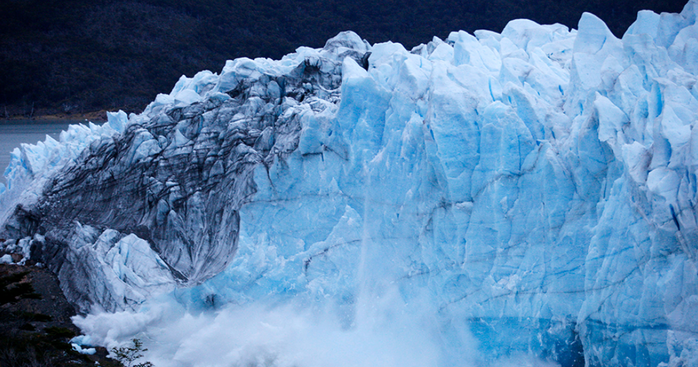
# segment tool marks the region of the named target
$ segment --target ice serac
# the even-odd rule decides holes
[[[76,284],[76,273],[95,281],[99,287],[63,287],[86,310],[95,305],[111,311],[136,306],[154,294],[173,290],[177,300],[192,308],[293,299],[334,308],[345,328],[355,327],[376,301],[394,296],[437,320],[441,367],[472,359],[464,329],[478,339],[484,366],[493,358],[529,352],[566,366],[682,366],[698,361],[698,209],[698,82],[696,66],[698,1],[691,0],[680,15],[643,11],[621,40],[615,37],[598,17],[584,13],[576,30],[524,20],[511,21],[500,34],[488,31],[458,32],[410,50],[391,42],[371,46],[351,32],[339,34],[322,49],[302,48],[278,61],[241,59],[228,62],[219,76],[206,71],[179,81],[170,95],[161,95],[140,115],[121,121],[113,134],[102,134],[85,147],[75,147],[69,161],[21,182],[24,198],[6,209],[5,230],[9,236],[35,242],[33,254],[57,271],[65,284]],[[27,178],[35,149],[25,145],[7,172]],[[141,254],[138,264],[124,260],[124,252]]]

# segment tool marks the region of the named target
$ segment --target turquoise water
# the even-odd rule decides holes
[[[85,121],[68,121],[62,120],[58,121],[44,120],[13,120],[11,121],[0,121],[0,174],[0,182],[7,183],[4,174],[5,170],[9,164],[10,158],[10,152],[24,143],[36,144],[39,141],[44,141],[48,135],[57,140],[61,131],[65,130],[71,124],[80,123]]]

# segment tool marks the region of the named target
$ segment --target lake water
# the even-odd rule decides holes
[[[85,121],[71,121],[61,120],[57,121],[47,120],[12,120],[10,121],[0,121],[0,182],[7,183],[4,174],[5,170],[9,164],[11,151],[23,143],[35,144],[39,141],[44,141],[48,135],[57,140],[61,131],[65,130],[71,124],[82,123]]]

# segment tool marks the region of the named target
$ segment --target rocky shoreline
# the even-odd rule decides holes
[[[106,122],[107,118],[106,117],[107,110],[98,110],[82,113],[61,113],[49,111],[44,111],[44,113],[29,115],[23,114],[7,115],[0,119],[0,124],[9,124],[19,121],[31,121],[54,122],[90,121],[94,123],[101,123]]]
[[[61,366],[65,365],[78,366],[122,366],[119,362],[107,358],[107,349],[100,347],[96,348],[96,353],[92,355],[81,354],[73,350],[69,342],[71,338],[80,334],[80,330],[71,322],[71,317],[76,315],[76,311],[63,295],[57,277],[46,268],[35,266],[25,266],[13,264],[0,264],[0,365],[8,367],[15,366]]]

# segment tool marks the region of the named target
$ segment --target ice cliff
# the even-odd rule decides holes
[[[182,77],[169,95],[160,95],[139,115],[111,114],[105,126],[73,127],[59,139],[15,149],[1,197],[5,247],[21,246],[59,275],[64,292],[83,312],[134,310],[157,294],[171,294],[187,309],[212,309],[228,304],[301,300],[309,306],[328,305],[348,330],[373,303],[394,293],[403,304],[420,304],[418,313],[432,315],[439,339],[437,365],[450,366],[464,358],[466,338],[475,337],[479,350],[492,357],[528,352],[563,365],[618,366],[695,365],[698,361],[698,176],[698,1],[690,0],[680,15],[643,11],[621,40],[615,37],[598,17],[584,13],[576,30],[524,20],[511,21],[502,32],[455,32],[409,51],[393,42],[370,45],[351,32],[340,33],[321,49],[302,48],[278,61],[241,59],[227,62],[221,73],[202,72],[191,78]]]

